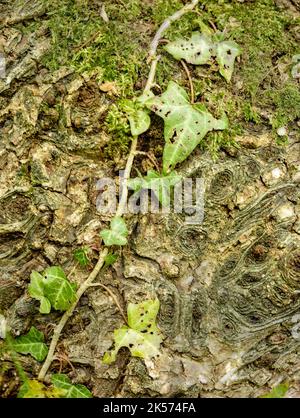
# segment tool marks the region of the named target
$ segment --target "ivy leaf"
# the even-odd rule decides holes
[[[179,60],[183,59],[188,63],[196,65],[200,65],[208,63],[211,58],[214,51],[214,45],[210,37],[207,36],[198,32],[194,32],[189,40],[179,39],[169,43],[163,48],[172,55],[175,59]]]
[[[236,42],[232,41],[224,41],[218,43],[216,47],[217,61],[220,67],[219,72],[226,80],[228,82],[230,81],[234,68],[234,64],[236,57],[240,55],[241,50]]]
[[[149,108],[163,118],[165,123],[164,133],[166,144],[164,148],[163,159],[163,170],[166,173],[177,164],[185,160],[191,153],[209,131],[226,129],[228,122],[224,119],[217,120],[206,110],[204,106],[195,105],[191,105],[189,101],[187,92],[172,80],[168,85],[167,90],[161,95],[148,100],[146,103]]]
[[[21,386],[19,391],[18,394],[18,398],[45,398],[45,390],[46,388],[44,384],[36,380],[31,379],[33,380],[26,380],[22,386]]]
[[[134,100],[123,100],[122,105],[123,110],[127,113],[128,120],[129,120],[131,132],[132,136],[137,136],[143,133],[148,130],[151,122],[148,110],[144,106],[144,102],[154,94],[149,95],[143,95],[138,98]]]
[[[124,326],[114,331],[114,340],[115,344],[114,349],[109,352],[106,352],[102,361],[105,364],[110,364],[116,360],[116,355],[121,347],[127,347],[133,356],[145,359],[149,359],[159,354],[160,345],[162,341],[162,337],[156,323],[155,323],[159,308],[159,299],[147,300],[137,304],[129,304],[127,309],[128,323],[129,326]]]
[[[57,266],[47,268],[42,274],[35,271],[31,272],[31,280],[29,286],[29,292],[30,296],[40,301],[40,312],[46,314],[50,312],[52,306],[55,310],[59,310],[63,311],[67,310],[76,299],[76,285],[70,283],[62,269]]]
[[[49,300],[45,297],[44,292],[44,277],[39,273],[35,271],[33,271],[30,276],[31,280],[31,281],[28,287],[28,290],[31,297],[36,299],[40,301],[40,310],[39,308],[40,313],[47,314],[50,312],[51,308],[51,304]]]
[[[27,379],[23,384],[20,388],[20,389],[17,396],[19,398],[57,398],[62,397],[63,392],[61,389],[50,387],[48,388],[42,383],[37,380],[33,379]]]
[[[118,254],[110,253],[105,257],[104,262],[105,260],[105,266],[103,267],[107,267],[106,268],[110,266],[115,263],[118,257]]]
[[[285,395],[288,390],[289,386],[287,383],[283,383],[285,384],[280,384],[274,387],[268,394],[261,396],[261,398],[284,398]]]
[[[125,245],[127,244],[127,240],[126,238],[128,234],[128,232],[126,224],[123,218],[121,217],[114,217],[111,222],[110,227],[110,229],[105,229],[100,232],[100,235],[103,239],[106,246],[119,245]]]
[[[62,391],[62,396],[60,397],[69,398],[91,398],[92,396],[91,392],[83,385],[79,384],[73,385],[69,377],[63,374],[56,374],[51,376],[51,381],[54,386],[58,389]]]
[[[61,267],[56,266],[47,268],[44,272],[44,295],[48,298],[52,306],[55,310],[66,311],[76,299],[76,285],[69,282],[64,272]]]
[[[200,65],[209,63],[215,56],[219,66],[219,72],[229,83],[233,72],[235,59],[241,53],[241,49],[239,48],[238,44],[233,41],[223,41],[223,37],[222,34],[215,34],[214,39],[208,34],[202,34],[198,32],[194,32],[189,40],[179,39],[173,42],[168,43],[164,48],[176,59],[179,60],[183,59],[188,63],[195,65]]]
[[[44,342],[44,336],[42,332],[38,331],[35,327],[31,327],[30,331],[26,335],[18,337],[11,342],[12,346],[17,353],[25,354],[29,354],[33,357],[38,361],[43,361],[47,355],[48,351],[48,348]]]
[[[149,170],[146,177],[139,177],[132,179],[128,179],[128,187],[137,192],[143,189],[152,189],[160,203],[164,206],[168,206],[170,202],[170,188],[180,181],[181,177],[174,172],[171,172],[170,174],[163,176],[153,170]]]
[[[83,267],[86,267],[90,262],[88,255],[89,249],[87,248],[80,248],[75,250],[73,255],[75,260]]]

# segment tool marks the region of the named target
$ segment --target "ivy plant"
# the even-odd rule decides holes
[[[77,384],[75,385],[73,384],[68,376],[64,374],[55,374],[51,376],[51,381],[55,389],[60,391],[61,395],[60,397],[67,398],[91,398],[92,396],[91,392],[85,386],[81,384]]]
[[[284,384],[280,384],[272,388],[272,390],[268,393],[264,395],[261,396],[261,398],[284,398],[285,395],[288,390],[289,386],[287,383],[282,383]]]
[[[33,357],[38,361],[43,361],[47,355],[48,351],[48,347],[44,342],[44,336],[42,332],[38,331],[35,327],[31,327],[30,331],[26,335],[20,336],[11,341],[11,347],[18,353],[25,354],[29,354]]]
[[[160,345],[162,341],[162,336],[155,322],[159,309],[159,299],[147,300],[137,304],[129,303],[127,310],[128,322],[128,326],[124,326],[114,331],[114,349],[108,352],[106,352],[102,360],[104,364],[110,364],[116,360],[117,354],[121,347],[127,347],[130,351],[132,356],[147,359],[157,356],[160,352]]]
[[[30,296],[40,301],[40,313],[46,314],[50,312],[52,306],[53,310],[66,311],[76,299],[76,284],[70,282],[67,278],[62,268],[57,266],[46,268],[43,273],[39,273],[36,271],[31,272],[31,280],[28,289]]]
[[[180,181],[181,177],[174,172],[172,172],[166,175],[162,175],[158,173],[153,170],[149,170],[146,177],[141,176],[134,179],[130,179],[128,182],[128,187],[136,192],[146,189],[152,190],[155,194],[159,202],[164,206],[168,206],[170,201],[170,188]]]

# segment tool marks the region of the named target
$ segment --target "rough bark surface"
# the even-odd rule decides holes
[[[130,357],[126,350],[120,352],[116,364],[109,367],[101,364],[101,358],[112,343],[112,331],[123,323],[122,317],[109,295],[100,288],[93,288],[85,294],[63,334],[58,353],[66,353],[78,372],[72,376],[74,381],[89,385],[95,396],[229,396],[257,397],[281,381],[289,381],[289,396],[300,396],[300,362],[299,357],[300,335],[299,293],[300,271],[300,140],[297,125],[290,130],[288,145],[278,146],[269,129],[250,130],[236,139],[241,148],[220,153],[218,161],[213,161],[208,153],[197,152],[180,168],[187,176],[203,178],[205,183],[205,219],[200,226],[185,225],[182,215],[146,215],[129,218],[130,242],[113,268],[105,273],[103,283],[111,288],[123,305],[157,295],[161,303],[159,325],[165,338],[160,359],[146,362]],[[117,177],[114,165],[103,158],[103,151],[110,138],[102,128],[104,115],[111,104],[111,98],[101,90],[91,75],[85,77],[65,68],[52,73],[39,69],[39,59],[50,46],[49,34],[43,28],[25,37],[11,25],[19,19],[12,8],[11,14],[6,15],[0,38],[0,46],[9,58],[6,78],[0,81],[0,179],[0,311],[4,312],[14,333],[23,334],[32,323],[49,335],[59,315],[40,316],[35,301],[25,292],[32,269],[41,270],[49,265],[62,265],[67,272],[73,268],[73,248],[85,245],[99,250],[99,232],[107,220],[96,212],[96,180],[102,177]],[[25,19],[43,14],[42,3],[32,1],[19,17]],[[40,365],[24,357],[22,361],[26,370],[35,375]],[[87,273],[79,269],[72,279],[80,283]],[[294,9],[299,8],[299,2],[293,1]],[[9,7],[3,1],[1,7]]]

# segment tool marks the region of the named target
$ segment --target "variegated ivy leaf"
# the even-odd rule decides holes
[[[168,43],[164,48],[177,60],[183,59],[188,63],[196,65],[200,65],[208,63],[212,56],[214,52],[214,45],[211,38],[207,35],[201,34],[198,32],[194,32],[189,40],[179,39],[173,42]]]
[[[222,76],[229,82],[233,72],[235,59],[241,52],[239,46],[233,41],[226,41],[220,40],[221,36],[217,33],[214,37],[207,34],[202,34],[198,32],[194,32],[189,40],[179,39],[169,43],[164,48],[177,60],[183,59],[187,62],[194,65],[200,65],[209,63],[212,58],[216,58],[220,68],[219,71]]]
[[[241,51],[239,47],[236,42],[232,41],[223,41],[216,44],[216,58],[220,68],[219,71],[221,75],[225,78],[228,83],[231,78],[234,68],[234,64],[236,57],[240,55]]]
[[[76,299],[76,285],[69,282],[63,270],[57,266],[47,268],[42,274],[35,271],[31,272],[31,281],[29,287],[29,294],[34,298],[40,301],[40,313],[49,313],[52,306],[55,310],[66,311]]]
[[[292,56],[292,62],[295,64],[293,65],[291,73],[293,78],[300,78],[300,54],[299,54]]]
[[[63,374],[56,374],[51,376],[51,381],[55,388],[61,391],[61,393],[60,397],[67,398],[91,398],[92,396],[91,392],[83,385],[79,384],[73,385],[69,377]]]
[[[90,263],[89,254],[89,248],[85,248],[79,248],[75,250],[73,255],[75,260],[81,265],[79,266],[86,267]]]
[[[50,312],[51,308],[51,304],[49,300],[45,296],[44,291],[45,293],[44,284],[44,277],[39,273],[35,271],[34,270],[31,274],[31,280],[28,289],[30,296],[40,301],[40,310],[39,308],[40,313],[48,314]]]
[[[110,227],[110,229],[105,229],[100,232],[100,235],[104,241],[105,245],[108,246],[118,245],[122,246],[127,244],[127,238],[128,232],[126,224],[123,218],[121,217],[114,217],[111,222]]]
[[[44,342],[44,336],[42,332],[38,331],[35,327],[31,327],[30,331],[25,335],[18,337],[11,342],[13,349],[18,353],[25,354],[29,354],[33,356],[37,361],[43,361],[47,355],[48,351],[48,348]]]
[[[121,347],[128,347],[132,355],[132,356],[147,359],[154,357],[160,354],[160,345],[162,341],[162,337],[158,328],[155,322],[159,309],[159,299],[147,300],[137,304],[129,304],[127,309],[128,321],[128,326],[124,326],[114,331],[114,340],[115,344],[114,349],[104,354],[103,361],[104,364],[110,364],[116,360],[116,355]]]
[[[177,164],[185,160],[191,153],[209,131],[216,130],[222,130],[227,128],[227,119],[216,119],[207,111],[203,105],[196,104],[192,105],[189,101],[187,92],[172,80],[168,85],[167,90],[161,95],[148,100],[146,103],[149,108],[163,118],[165,123],[164,134],[166,144],[164,148],[163,159],[163,170],[166,173]]]
[[[128,179],[128,187],[137,192],[143,189],[152,189],[160,203],[164,206],[169,206],[170,200],[170,188],[180,181],[181,177],[174,172],[172,172],[165,176],[163,176],[153,170],[149,170],[146,177],[139,177],[132,179]]]

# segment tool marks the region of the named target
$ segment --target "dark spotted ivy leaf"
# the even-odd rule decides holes
[[[166,144],[164,148],[163,159],[163,169],[165,174],[177,164],[185,160],[192,152],[209,131],[226,129],[228,124],[226,118],[222,119],[216,119],[207,111],[203,105],[196,104],[192,105],[189,101],[188,93],[175,82],[171,81],[168,85],[167,89],[161,96],[157,96],[148,100],[146,104],[152,111],[162,117],[165,123],[164,134]]]
[[[170,202],[170,190],[174,185],[180,181],[181,177],[174,172],[164,176],[152,170],[149,170],[146,177],[141,177],[133,178],[128,180],[128,187],[137,192],[143,189],[152,189],[160,203],[164,206],[168,206]]]
[[[177,60],[183,59],[188,63],[195,65],[207,64],[212,62],[212,58],[216,58],[219,65],[220,74],[229,82],[233,72],[235,59],[241,52],[239,46],[233,41],[217,40],[222,37],[217,34],[213,37],[208,34],[202,34],[198,32],[194,32],[189,40],[179,39],[169,43],[164,48]]]
[[[48,347],[44,342],[44,336],[42,332],[38,331],[35,327],[31,327],[30,331],[25,335],[18,337],[11,342],[12,347],[17,353],[24,354],[29,354],[33,357],[38,361],[43,361],[47,355],[48,351]]]
[[[155,321],[159,310],[159,299],[147,300],[137,304],[130,303],[127,310],[128,322],[128,326],[124,326],[114,331],[114,349],[105,353],[102,362],[105,364],[110,364],[116,360],[117,354],[121,347],[127,347],[133,356],[145,359],[149,359],[160,354],[160,345],[162,341],[162,337]]]
[[[76,298],[76,285],[71,283],[70,283],[61,267],[57,266],[47,268],[42,274],[35,271],[31,272],[31,280],[29,286],[29,292],[30,296],[40,301],[40,313],[50,313],[51,307],[56,310],[63,311],[67,310]]]
[[[234,64],[236,57],[240,55],[241,51],[238,45],[233,41],[223,41],[216,44],[216,58],[220,68],[219,71],[221,75],[225,78],[228,83],[231,79],[234,68]]]

